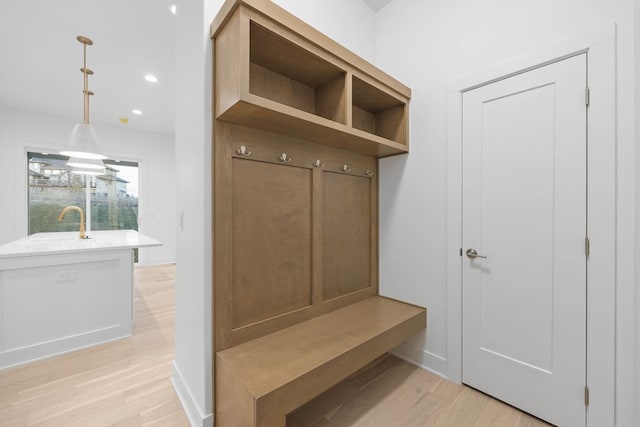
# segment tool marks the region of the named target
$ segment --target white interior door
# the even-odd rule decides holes
[[[585,426],[586,414],[584,395],[586,376],[586,196],[587,122],[585,96],[587,79],[586,53],[463,93],[463,382],[552,423],[564,427]],[[470,249],[475,250],[479,256],[465,255]]]

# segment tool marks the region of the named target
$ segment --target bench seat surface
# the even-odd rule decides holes
[[[233,382],[253,396],[255,410],[259,409],[260,398],[271,395],[278,401],[269,403],[288,410],[322,392],[359,368],[392,348],[426,326],[426,309],[382,297],[376,296],[268,335],[217,353],[216,358],[218,365],[216,369],[222,369],[233,377]],[[291,400],[291,405],[286,404],[283,400]],[[262,399],[267,403],[272,399]]]

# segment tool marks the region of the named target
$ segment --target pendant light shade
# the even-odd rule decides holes
[[[105,167],[104,163],[99,159],[90,159],[84,158],[72,157],[67,161],[67,165],[73,168],[79,168],[97,170],[100,174],[104,173]]]
[[[90,39],[84,36],[77,36],[77,40],[83,44],[83,50],[84,58],[83,67],[79,70],[82,72],[84,81],[83,93],[84,103],[84,122],[76,124],[72,131],[66,148],[60,154],[83,159],[106,159],[107,157],[102,152],[99,147],[98,139],[94,129],[89,123],[89,97],[94,94],[88,88],[88,79],[89,75],[94,75],[93,71],[87,68],[86,54],[87,46],[91,46],[93,43]]]
[[[68,160],[67,165],[72,167],[71,171],[73,174],[86,175],[100,175],[104,174],[105,170],[105,166],[101,159],[90,159],[84,158],[72,157]]]
[[[83,159],[105,159],[108,157],[101,153],[96,133],[92,125],[81,123],[77,123],[74,127],[71,133],[69,141],[66,149],[60,152],[60,154]]]
[[[74,167],[71,171],[72,174],[81,175],[91,175],[96,176],[101,175],[104,173],[104,169],[102,170],[88,168]]]

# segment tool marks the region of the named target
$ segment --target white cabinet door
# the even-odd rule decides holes
[[[586,257],[585,251],[586,219],[587,112],[585,93],[587,70],[585,53],[466,92],[463,99],[463,382],[552,423],[565,427],[585,426],[586,412],[584,394],[586,371]],[[466,256],[470,248],[485,258]]]

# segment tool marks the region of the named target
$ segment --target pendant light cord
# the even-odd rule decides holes
[[[94,94],[89,90],[88,85],[88,81],[89,75],[93,75],[93,71],[87,68],[87,45],[91,45],[93,44],[92,40],[87,37],[83,36],[77,36],[78,41],[83,44],[83,67],[80,69],[83,74],[84,85],[83,89],[84,101],[84,124],[88,125],[90,121],[89,104],[89,97]]]
[[[83,43],[84,62],[83,64],[84,86],[83,95],[84,93],[84,124],[89,124],[89,99],[88,82],[87,63],[86,59],[87,53],[87,44]]]

